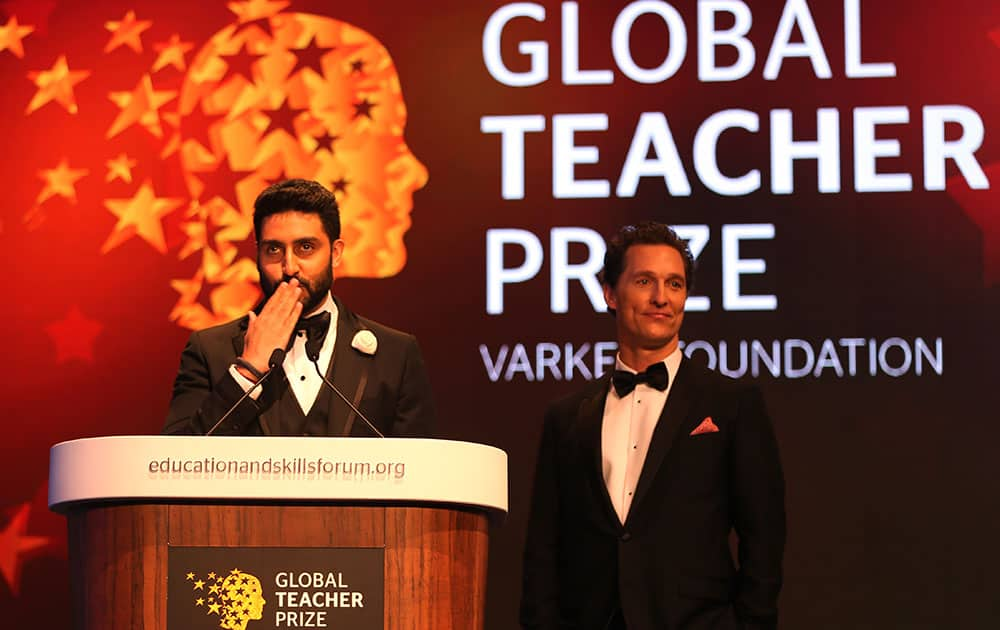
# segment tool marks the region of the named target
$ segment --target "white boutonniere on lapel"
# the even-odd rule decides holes
[[[369,330],[359,330],[352,339],[351,346],[362,353],[368,355],[374,355],[377,349],[377,339],[373,333]]]

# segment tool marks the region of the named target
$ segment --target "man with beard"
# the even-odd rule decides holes
[[[354,314],[331,293],[333,269],[339,265],[343,251],[338,205],[332,193],[316,182],[294,179],[269,186],[255,201],[254,218],[258,269],[265,298],[253,312],[235,321],[193,333],[183,352],[163,433],[178,434],[330,436],[372,436],[377,434],[322,382],[320,371],[386,436],[430,436],[434,425],[432,396],[420,351],[414,337]],[[267,371],[270,357],[279,348],[287,350],[283,361],[261,387],[254,389],[217,428],[216,424]]]

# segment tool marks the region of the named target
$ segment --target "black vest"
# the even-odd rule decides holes
[[[319,393],[308,414],[304,414],[296,396],[286,383],[283,394],[272,408],[277,412],[278,428],[278,435],[289,436],[328,436],[328,421],[332,394],[325,384],[321,385]]]

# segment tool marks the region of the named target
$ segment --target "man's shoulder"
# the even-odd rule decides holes
[[[412,334],[389,326],[363,316],[357,316],[358,321],[362,323],[364,327],[370,329],[374,333],[380,333],[388,336],[408,339],[414,337]]]
[[[562,416],[574,413],[584,401],[591,400],[595,397],[606,393],[609,386],[609,379],[603,376],[590,381],[570,393],[553,399],[548,406],[549,413],[558,416]]]
[[[413,334],[403,331],[394,328],[371,319],[357,314],[352,314],[360,325],[359,328],[369,330],[375,335],[379,342],[386,340],[399,343],[414,343],[415,337]]]
[[[224,341],[228,343],[232,338],[245,332],[247,321],[247,316],[243,316],[234,320],[194,331],[191,334],[191,341],[204,345]]]
[[[682,363],[682,370],[686,371],[685,380],[694,387],[710,392],[716,396],[732,396],[737,397],[758,389],[757,385],[750,381],[723,374],[702,364],[685,358]]]

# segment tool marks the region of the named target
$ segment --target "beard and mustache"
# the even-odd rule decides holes
[[[330,262],[324,267],[324,271],[317,278],[307,278],[297,274],[293,276],[282,276],[277,282],[273,283],[266,277],[258,264],[258,270],[261,280],[261,285],[264,295],[264,300],[270,299],[280,282],[287,282],[294,278],[298,279],[302,293],[299,300],[303,303],[302,317],[304,317],[318,307],[326,300],[326,296],[331,292],[333,280],[332,261],[332,256]]]

